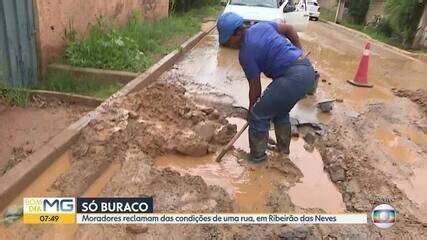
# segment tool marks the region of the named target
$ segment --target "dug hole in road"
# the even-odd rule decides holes
[[[20,197],[27,196],[25,192],[46,196],[106,196],[125,197],[154,196],[155,212],[207,212],[212,213],[277,212],[320,213],[369,213],[376,205],[387,202],[397,209],[398,221],[391,229],[381,230],[370,223],[366,225],[203,225],[120,225],[50,226],[24,225],[18,222],[6,227],[0,226],[0,238],[83,239],[168,239],[172,237],[182,239],[427,239],[427,191],[424,185],[427,181],[427,155],[426,84],[427,64],[373,43],[370,60],[369,79],[375,88],[356,88],[346,82],[353,77],[360,59],[365,40],[328,24],[318,22],[310,24],[306,32],[301,34],[304,51],[311,51],[310,57],[321,75],[317,93],[302,100],[291,113],[299,130],[299,137],[293,138],[289,160],[269,150],[267,162],[253,165],[246,160],[248,149],[247,131],[236,143],[235,148],[227,153],[221,163],[215,163],[214,153],[227,143],[244,123],[236,106],[247,106],[248,85],[238,62],[237,51],[218,47],[217,31],[212,31],[181,61],[162,76],[156,84],[119,100],[105,107],[103,112],[84,129],[78,141],[50,167],[56,170],[53,175],[42,174]],[[316,108],[317,103],[327,99],[339,99],[331,113],[323,113]],[[263,79],[263,88],[269,83],[269,79]]]

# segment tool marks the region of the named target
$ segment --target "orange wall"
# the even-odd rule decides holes
[[[77,32],[80,36],[84,36],[91,24],[95,23],[98,17],[103,16],[114,20],[120,24],[125,24],[135,9],[141,12],[143,19],[151,19],[155,17],[166,17],[168,13],[169,0],[35,0],[39,35],[38,38],[40,63],[43,69],[52,61],[62,55],[65,46],[64,35],[65,31],[71,25]]]

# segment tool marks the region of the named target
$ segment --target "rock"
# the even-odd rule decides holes
[[[292,231],[288,232],[287,232],[279,234],[279,239],[284,240],[292,240],[296,239],[294,232],[290,232]]]
[[[27,145],[24,145],[23,149],[26,154],[31,154],[33,151],[33,146],[29,144],[25,144]]]
[[[305,239],[310,235],[312,234],[310,228],[306,226],[300,226],[295,229],[295,235],[297,239]]]
[[[216,110],[213,111],[213,112],[209,114],[208,119],[211,120],[218,120],[220,117],[220,115],[218,111]]]
[[[207,143],[196,139],[197,140],[183,142],[183,143],[177,146],[176,150],[180,153],[184,155],[196,157],[199,157],[207,155],[208,151],[208,147],[209,147]]]
[[[215,133],[217,126],[214,122],[210,121],[203,121],[205,122],[201,122],[194,127],[194,131],[199,137],[208,142],[210,142],[212,139]]]
[[[309,152],[313,152],[314,150],[314,145],[304,144],[304,146],[303,146],[305,150]]]
[[[126,226],[126,232],[133,234],[142,234],[147,232],[148,231],[148,227],[147,226],[135,225],[130,225]]]
[[[21,205],[16,205],[18,206],[13,206],[8,208],[5,213],[4,216],[7,217],[20,217],[18,218],[22,217],[23,213],[23,206]]]
[[[129,111],[128,114],[129,118],[132,119],[136,119],[140,116],[134,111]]]
[[[347,184],[346,189],[347,192],[352,193],[359,193],[360,191],[360,187],[358,183],[355,179],[351,179]]]
[[[228,143],[231,139],[237,132],[237,126],[235,125],[230,124],[226,124],[216,130],[215,133],[213,140],[216,143],[224,145]]]
[[[316,139],[316,138],[313,133],[309,132],[304,136],[304,140],[305,140],[307,144],[312,145],[315,143]]]
[[[7,209],[4,215],[4,219],[0,219],[0,224],[3,223],[7,225],[9,225],[23,217],[23,206],[21,205],[17,206],[13,206]]]
[[[329,172],[330,173],[330,177],[333,182],[344,181],[345,179],[345,173],[344,169],[340,166],[338,165],[334,165],[336,166],[332,166]]]
[[[291,131],[292,137],[299,137],[299,131],[297,126],[295,125],[291,125]]]
[[[205,106],[198,106],[200,110],[206,114],[207,115],[209,115],[215,111],[215,109],[211,107]]]
[[[343,197],[343,201],[346,203],[350,202],[351,200],[351,195],[352,197],[351,193],[347,192],[344,192],[342,196]]]
[[[203,112],[199,111],[193,111],[189,113],[191,121],[194,123],[192,124],[196,124],[204,120],[205,114]]]
[[[352,198],[353,208],[358,211],[362,211],[365,212],[370,211],[372,207],[368,199],[363,195],[358,194]]]
[[[279,234],[279,239],[288,240],[299,240],[314,239],[310,228],[306,226],[300,226],[292,230],[289,230],[283,233]]]
[[[214,153],[218,151],[218,147],[214,145],[211,145],[211,143],[208,147],[208,153]]]

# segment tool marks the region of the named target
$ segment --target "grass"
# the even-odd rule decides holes
[[[365,26],[353,23],[350,21],[344,21],[342,24],[345,26],[364,33],[376,40],[395,46],[402,49],[405,49],[404,45],[401,42],[397,41],[393,41],[393,39],[379,31],[374,27],[372,26]]]
[[[192,10],[181,14],[174,14],[168,18],[151,21],[142,22],[138,14],[134,14],[128,24],[120,28],[102,18],[91,29],[87,38],[79,41],[73,31],[66,32],[68,41],[64,59],[65,63],[81,67],[91,67],[105,69],[141,72],[151,66],[162,56],[178,48],[183,41],[200,31],[202,19],[208,16],[216,16],[222,7],[214,5]],[[71,93],[96,97],[103,99],[107,98],[122,87],[120,84],[112,84],[85,77],[77,77],[68,72],[55,71],[47,73],[42,81],[35,85],[28,88],[33,89]],[[3,92],[3,98],[11,105],[25,106],[29,99],[28,93],[19,89],[3,87],[8,90]]]
[[[68,42],[65,54],[65,62],[72,65],[82,67],[89,67],[114,70],[122,70],[136,72],[142,72],[152,65],[158,60],[158,56],[165,55],[179,46],[183,40],[197,33],[200,29],[203,17],[211,16],[219,12],[220,6],[208,6],[181,14],[174,14],[170,17],[153,21],[148,21],[144,22],[139,18],[140,14],[135,13],[127,25],[122,27],[118,27],[104,19],[99,19],[97,24],[92,27],[87,38],[82,40],[78,40],[75,34],[69,32],[68,37]]]
[[[373,26],[365,26],[358,24],[355,23],[349,19],[344,19],[344,20],[341,24],[345,26],[364,33],[377,40],[386,43],[400,48],[405,49],[402,43],[398,41],[395,41],[388,36],[381,32]],[[320,13],[320,19],[327,21],[329,21],[334,22],[335,18],[335,12],[329,10],[323,9],[322,9]]]
[[[29,96],[28,92],[22,91],[22,89],[18,88],[11,88],[0,85],[0,89],[4,89],[1,91],[1,95],[0,97],[5,101],[11,105],[16,106],[26,106],[29,100]]]
[[[44,90],[77,94],[82,95],[96,97],[101,99],[105,99],[120,89],[123,86],[120,84],[106,83],[99,80],[85,77],[79,77],[73,76],[72,73],[56,71],[47,73],[45,78],[42,81],[35,85],[28,87],[28,89],[39,90]],[[1,95],[4,101],[13,106],[26,106],[29,100],[29,93],[23,88],[15,88],[0,86],[0,89],[4,89]]]
[[[116,84],[106,83],[99,80],[85,77],[77,77],[67,72],[54,71],[48,73],[43,81],[36,85],[31,88],[35,89],[62,92],[71,93],[95,97],[103,99],[107,98],[122,87],[120,84]]]
[[[335,13],[336,12],[325,9],[321,9],[320,12],[320,16],[319,16],[322,20],[334,22],[335,20]]]

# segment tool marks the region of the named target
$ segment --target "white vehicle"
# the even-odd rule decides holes
[[[319,9],[319,5],[317,1],[318,0],[307,0],[307,10],[309,14],[310,20],[318,21],[320,14]]]
[[[292,0],[227,0],[225,9],[223,13],[229,12],[233,12],[243,17],[246,25],[252,25],[256,23],[265,21],[284,22],[288,23],[294,26],[296,30],[300,32],[304,31],[307,27],[309,20],[309,15],[307,11],[296,11],[296,5],[293,4]],[[304,4],[306,0],[301,0],[305,10],[306,8]]]

